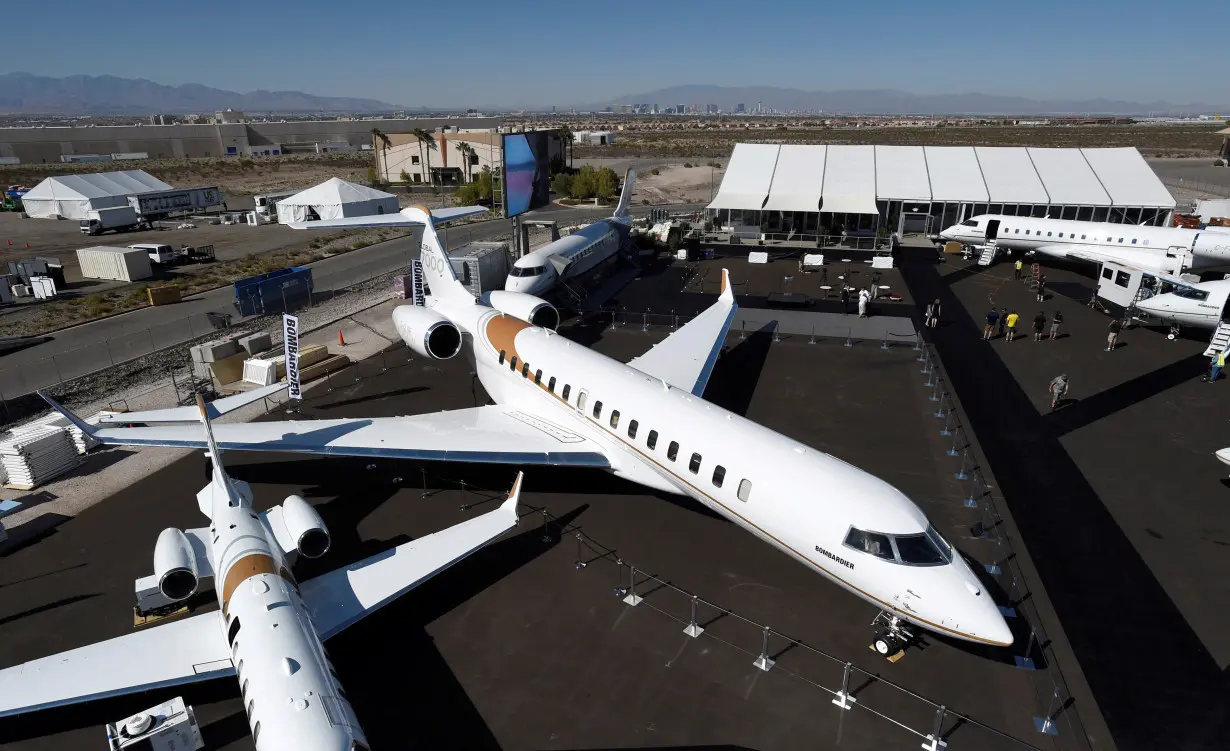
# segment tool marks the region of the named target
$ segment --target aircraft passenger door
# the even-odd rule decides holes
[[[985,233],[985,240],[989,241],[997,239],[1000,222],[997,218],[992,220],[988,220],[988,224]]]
[[[583,389],[579,389],[576,405],[576,410],[583,415],[584,415],[587,403],[587,399],[588,395],[587,391]]]

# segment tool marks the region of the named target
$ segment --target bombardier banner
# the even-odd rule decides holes
[[[412,296],[413,304],[417,306],[425,306],[424,283],[424,273],[422,260],[414,259],[411,266],[412,286]]]
[[[299,323],[297,317],[283,314],[284,330],[284,355],[289,397],[293,399],[302,399],[299,369]]]

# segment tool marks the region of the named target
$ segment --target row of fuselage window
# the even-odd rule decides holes
[[[1010,231],[1015,235],[1021,234],[1020,227],[1013,231],[1008,227],[1004,227],[1000,236],[1007,235]],[[1067,239],[1076,239],[1076,233],[1067,233]],[[1114,243],[1114,237],[1106,237],[1106,243]],[[1059,232],[1057,239],[1064,239],[1065,236],[1063,232]],[[1042,234],[1042,230],[1037,230],[1033,233],[1040,237]],[[1117,243],[1124,243],[1125,237],[1119,237]],[[1137,244],[1137,238],[1130,238],[1133,245]],[[1082,234],[1080,240],[1086,240],[1088,235]],[[1030,235],[1031,231],[1027,228],[1023,234]],[[1047,238],[1052,237],[1052,231],[1046,233]],[[1146,239],[1143,245],[1148,245],[1148,240]],[[1092,239],[1096,242],[1096,237]]]
[[[739,500],[745,502],[749,501],[752,482],[747,479],[741,479],[736,494]],[[723,486],[726,473],[725,466],[716,465],[711,476],[711,481],[716,489]],[[687,467],[691,473],[699,475],[702,463],[702,456],[698,453],[692,453]],[[608,419],[610,431],[617,434],[620,422],[620,411],[611,409]],[[660,438],[657,430],[649,430],[646,436],[646,447],[651,450],[655,450]],[[673,463],[677,460],[679,452],[679,442],[671,441],[668,445],[666,452],[667,459]],[[629,420],[627,427],[627,437],[634,442],[639,432],[639,424],[637,420]],[[603,402],[595,401],[592,410],[594,420],[600,422],[603,414]],[[571,384],[564,384],[559,395],[565,403],[570,403]],[[584,412],[586,405],[586,393],[582,391],[578,396],[576,406],[578,410]],[[528,362],[520,362],[520,370],[522,377],[528,380],[531,376]],[[546,385],[547,391],[555,395],[557,382],[556,377],[550,377]],[[543,370],[539,369],[533,372],[533,380],[535,384],[542,385]],[[515,355],[508,361],[510,369],[514,372],[518,371],[518,359]],[[505,350],[499,352],[499,362],[502,366],[507,359]]]

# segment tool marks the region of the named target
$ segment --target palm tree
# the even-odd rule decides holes
[[[572,149],[574,138],[574,134],[569,125],[563,123],[557,130],[560,136],[563,141],[563,145],[567,159],[568,167],[572,169]]]
[[[463,165],[465,169],[466,183],[471,182],[470,177],[471,156],[476,152],[470,143],[462,141],[458,143],[457,148],[463,160]]]
[[[428,160],[429,154],[425,152],[437,148],[434,138],[430,132],[422,128],[414,128],[412,133],[418,141],[420,153],[421,169],[426,177],[428,182],[434,183],[431,174]]]
[[[388,167],[387,162],[387,151],[391,145],[389,137],[378,128],[372,128],[371,132],[373,139],[380,142],[382,151],[384,176],[387,180]]]

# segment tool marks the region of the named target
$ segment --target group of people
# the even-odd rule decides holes
[[[1014,310],[1003,308],[998,310],[993,307],[986,313],[983,335],[983,340],[988,341],[997,336],[1001,336],[1008,342],[1014,341],[1017,336],[1017,330],[1021,316]],[[1048,329],[1048,318],[1041,309],[1033,319],[1033,338],[1036,342],[1042,340]],[[1064,321],[1062,311],[1056,310],[1053,316],[1049,321],[1049,339],[1055,339],[1059,336],[1060,328]]]
[[[860,318],[866,318],[868,315],[868,304],[872,296],[868,289],[859,289],[857,295],[857,304],[858,314]],[[849,305],[851,298],[851,288],[843,284],[840,294],[843,314],[847,314],[849,310]]]

